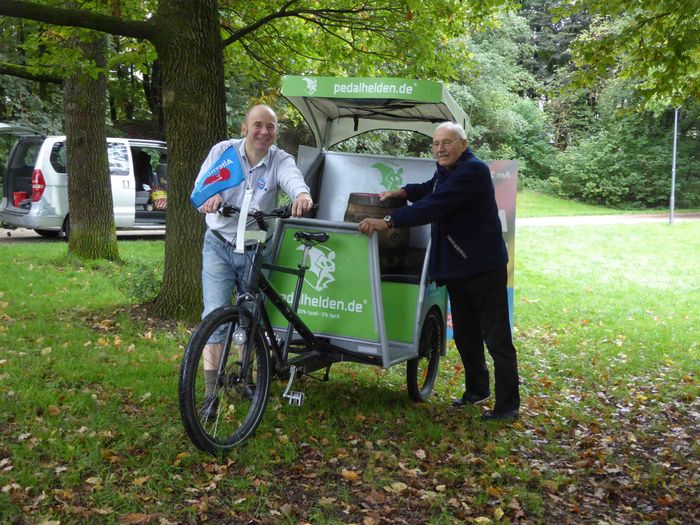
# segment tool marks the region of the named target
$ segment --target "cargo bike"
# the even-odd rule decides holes
[[[234,303],[208,314],[194,332],[183,356],[179,384],[179,405],[184,426],[192,442],[200,449],[215,455],[231,450],[252,435],[263,417],[273,378],[287,382],[283,397],[298,407],[304,403],[304,393],[294,389],[298,378],[318,371],[326,381],[332,365],[346,361],[385,368],[405,363],[408,396],[415,401],[425,401],[432,392],[446,341],[446,291],[428,280],[427,269],[430,235],[428,226],[365,236],[358,231],[357,223],[365,215],[383,216],[400,203],[379,203],[377,193],[425,180],[435,167],[431,159],[400,159],[327,151],[332,145],[375,128],[413,130],[430,136],[438,123],[449,119],[466,126],[466,116],[440,83],[402,79],[337,79],[325,77],[286,77],[282,94],[300,110],[314,132],[318,148],[300,147],[298,163],[318,205],[312,218],[291,218],[284,208],[265,213],[226,206],[220,213],[239,215],[239,231],[246,221],[245,237],[257,241],[253,248],[236,247],[251,260],[246,292],[238,294]],[[205,396],[205,370],[215,371],[216,395]]]

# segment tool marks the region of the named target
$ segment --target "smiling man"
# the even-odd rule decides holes
[[[296,217],[311,209],[313,203],[307,186],[292,156],[274,145],[277,134],[277,118],[275,112],[267,105],[255,105],[248,110],[241,128],[243,138],[223,141],[213,146],[203,163],[195,183],[195,190],[214,166],[235,162],[240,168],[242,180],[239,184],[225,189],[207,199],[197,210],[206,215],[207,229],[204,240],[202,254],[203,318],[217,308],[230,304],[234,290],[245,292],[244,280],[249,264],[248,254],[235,252],[238,215],[226,217],[217,213],[221,204],[225,202],[240,208],[248,191],[250,202],[249,210],[271,211],[277,204],[278,186],[292,198],[292,215]],[[217,366],[220,360],[221,344],[220,334],[214,334],[205,347],[204,371],[206,399],[200,415],[205,420],[213,418],[218,406],[216,391]],[[221,162],[224,157],[232,160]]]
[[[366,218],[359,223],[359,230],[367,235],[390,228],[432,224],[428,276],[440,286],[446,285],[450,299],[455,342],[465,368],[465,391],[461,398],[453,400],[453,406],[480,405],[490,398],[489,374],[484,354],[484,341],[494,362],[496,400],[494,408],[481,416],[488,420],[514,420],[519,416],[519,382],[516,351],[512,341],[507,294],[507,253],[495,198],[495,192],[488,166],[469,150],[464,129],[456,123],[446,122],[439,125],[434,133],[432,147],[437,166],[433,178],[421,184],[408,184],[399,190],[381,193],[381,201],[394,196],[413,202],[383,219]]]

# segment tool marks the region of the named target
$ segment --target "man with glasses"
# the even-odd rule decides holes
[[[399,190],[380,193],[380,199],[403,198],[413,203],[382,219],[366,218],[359,223],[359,230],[367,235],[394,227],[407,227],[431,224],[431,242],[428,274],[439,286],[446,285],[450,299],[455,342],[465,368],[465,391],[461,398],[453,400],[452,404],[457,407],[482,404],[490,398],[489,375],[484,352],[484,342],[494,362],[495,390],[495,407],[481,416],[486,420],[514,420],[518,418],[520,401],[516,351],[512,341],[507,295],[507,253],[495,198],[495,192],[488,166],[469,150],[464,129],[458,124],[446,122],[439,125],[434,133],[432,146],[437,168],[432,179],[421,184],[408,184]]]

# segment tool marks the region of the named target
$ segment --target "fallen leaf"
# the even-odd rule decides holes
[[[403,491],[407,489],[408,485],[402,482],[393,482],[390,486],[386,487],[383,488],[389,492],[394,492],[398,493]]]
[[[370,493],[362,496],[364,500],[371,504],[379,505],[380,504],[384,504],[386,501],[386,497],[380,492],[374,489],[371,489]]]
[[[144,525],[150,522],[153,517],[151,515],[140,513],[129,513],[131,514],[124,515],[119,518],[119,523],[123,525]]]
[[[358,482],[360,479],[360,475],[358,472],[350,470],[344,469],[341,472],[341,477],[347,481],[354,483]]]
[[[493,486],[489,486],[487,490],[488,494],[494,497],[498,498],[502,495],[500,491],[497,487]]]
[[[556,493],[558,489],[558,485],[555,481],[549,480],[542,480],[541,484],[544,490],[550,493]]]

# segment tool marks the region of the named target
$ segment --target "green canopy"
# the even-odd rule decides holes
[[[317,147],[327,149],[340,142],[369,131],[382,129],[409,130],[431,136],[439,122],[450,121],[460,123],[466,130],[467,116],[440,82],[400,78],[355,78],[300,76],[286,76],[283,83],[282,93],[302,114],[311,128],[315,138]]]

